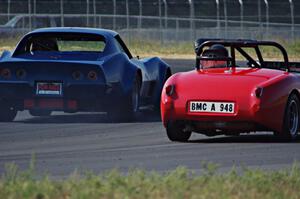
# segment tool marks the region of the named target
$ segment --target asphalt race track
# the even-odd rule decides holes
[[[36,169],[39,174],[47,173],[54,177],[66,177],[76,170],[82,171],[91,170],[98,173],[115,168],[125,172],[133,168],[138,168],[163,172],[173,169],[179,166],[183,166],[201,173],[202,162],[212,162],[220,165],[220,171],[230,170],[232,166],[269,169],[276,169],[285,168],[300,160],[300,138],[293,143],[286,143],[274,138],[270,132],[232,137],[220,136],[211,138],[194,133],[190,142],[184,143],[170,142],[166,136],[165,131],[158,116],[144,111],[135,123],[112,123],[108,121],[104,113],[86,113],[72,114],[56,113],[49,117],[31,117],[27,111],[19,113],[14,123],[0,123],[0,173],[3,174],[7,163],[15,162],[22,169],[27,169],[34,153]],[[194,60],[165,60],[174,67],[174,71],[179,71],[192,69]]]

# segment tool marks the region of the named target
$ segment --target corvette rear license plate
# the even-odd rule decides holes
[[[62,95],[62,83],[50,82],[52,83],[48,82],[37,82],[36,94],[39,95]]]
[[[222,102],[216,102],[198,101],[191,101],[189,105],[189,108],[190,112],[201,112],[224,113],[234,113],[235,108],[235,104],[234,103]]]

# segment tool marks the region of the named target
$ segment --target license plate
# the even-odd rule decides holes
[[[191,101],[189,105],[189,108],[190,112],[194,112],[217,113],[234,113],[235,108],[235,104],[234,103],[220,102],[216,102],[198,101]]]
[[[43,82],[39,82],[37,83],[36,94],[39,95],[62,95],[62,83],[55,83]]]

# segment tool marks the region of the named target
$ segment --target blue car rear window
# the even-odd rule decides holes
[[[104,37],[100,35],[91,34],[73,33],[44,33],[42,34],[36,34],[30,35],[22,40],[14,53],[14,57],[26,58],[39,59],[52,59],[91,60],[97,60],[106,47],[106,42]]]

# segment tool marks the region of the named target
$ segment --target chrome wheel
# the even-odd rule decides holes
[[[141,81],[139,77],[136,77],[136,78],[133,83],[132,88],[126,97],[123,98],[123,103],[122,103],[117,106],[110,107],[110,108],[107,112],[110,119],[115,122],[126,122],[130,121],[135,120],[139,111],[140,101],[140,89]]]
[[[276,133],[274,133],[283,138],[291,141],[295,139],[297,136],[299,129],[299,108],[300,102],[298,96],[295,94],[291,94],[289,97],[286,105],[282,132]]]
[[[288,106],[288,114],[289,128],[289,132],[292,137],[294,137],[296,136],[298,132],[299,120],[299,108],[297,102],[295,100],[291,100]]]

